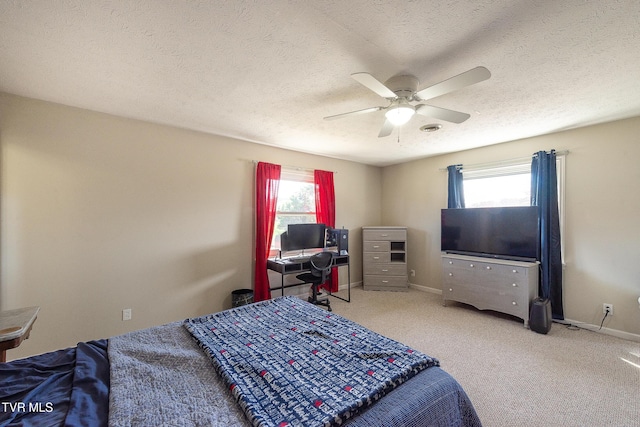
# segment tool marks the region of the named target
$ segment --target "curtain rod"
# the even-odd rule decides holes
[[[493,167],[506,166],[532,159],[534,157],[538,155],[535,152],[532,156],[522,157],[482,163],[473,164],[465,165],[461,165],[461,169],[480,169]],[[556,156],[564,156],[570,153],[568,150],[564,150],[560,151],[556,151]],[[439,171],[443,171],[446,172],[448,168],[439,168]]]
[[[318,169],[310,168],[306,168],[297,166],[287,165],[279,165],[283,168],[290,169],[298,171],[305,171],[312,172],[315,170],[320,170]],[[251,160],[253,164],[257,164],[262,161],[255,160]],[[327,171],[336,174],[339,172],[335,171],[329,170]]]

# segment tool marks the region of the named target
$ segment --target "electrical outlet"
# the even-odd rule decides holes
[[[130,309],[123,309],[122,312],[122,320],[125,321],[131,320],[132,316],[132,310]]]
[[[613,308],[613,304],[604,303],[603,306],[603,314],[610,316],[613,316],[614,312]]]
[[[415,277],[416,272],[414,272],[416,271],[412,269],[411,271],[410,269],[410,273],[411,277]]]

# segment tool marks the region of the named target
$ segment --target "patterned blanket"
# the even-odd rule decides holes
[[[381,335],[338,315],[330,313],[294,297],[284,297],[239,307],[199,318],[187,319],[184,324],[200,346],[211,358],[214,366],[251,422],[255,426],[285,426],[338,425],[367,407],[400,384],[426,368],[440,365],[437,360]]]

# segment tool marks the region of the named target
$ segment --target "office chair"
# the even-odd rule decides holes
[[[309,302],[315,305],[322,305],[327,307],[328,311],[332,311],[328,297],[329,296],[318,297],[320,285],[324,284],[331,274],[332,268],[333,254],[330,252],[321,252],[311,256],[309,260],[310,264],[310,272],[297,275],[296,277],[304,283],[311,283],[311,294],[308,299]]]

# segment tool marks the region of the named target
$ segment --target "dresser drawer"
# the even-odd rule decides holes
[[[451,284],[443,290],[443,298],[450,300],[454,300],[472,305],[481,310],[492,310],[516,316],[521,318],[528,319],[529,301],[527,293],[502,292],[482,286]]]
[[[400,290],[404,291],[408,289],[408,284],[406,276],[387,276],[369,275],[365,275],[364,278],[364,286],[365,290]]]
[[[385,229],[381,230],[373,229],[363,229],[363,241],[406,241],[406,229]]]
[[[372,263],[364,265],[364,274],[367,275],[394,276],[406,276],[407,270],[406,265],[390,263],[391,264],[377,263]]]
[[[526,276],[528,272],[528,268],[517,265],[506,265],[493,262],[487,262],[483,261],[443,258],[443,269],[452,268],[458,268],[466,270],[481,271],[485,271],[490,272],[494,275],[503,275],[507,277],[519,277]]]
[[[443,282],[445,286],[455,283],[462,285],[491,287],[493,290],[508,294],[518,294],[528,291],[528,283],[527,276],[523,274],[518,275],[510,274],[498,274],[494,275],[481,270],[475,271],[467,269],[455,268],[449,268],[445,267],[443,271]]]
[[[390,241],[363,241],[363,252],[389,252],[391,248],[391,244]]]
[[[389,263],[391,260],[391,253],[387,252],[379,252],[381,253],[373,252],[364,252],[363,255],[363,261],[365,264],[372,263]]]
[[[472,284],[475,280],[475,273],[477,272],[467,269],[460,268],[456,267],[446,266],[443,268],[443,272],[444,276],[443,279],[445,283],[467,283]]]

